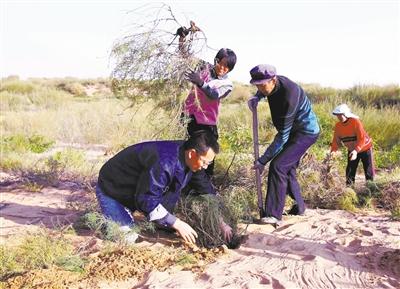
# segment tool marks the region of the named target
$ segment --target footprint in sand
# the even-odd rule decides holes
[[[305,250],[305,246],[301,244],[295,244],[289,247],[294,251],[301,251]]]
[[[301,259],[304,261],[311,261],[315,259],[317,257],[314,255],[306,255]]]
[[[364,236],[373,236],[373,233],[369,231],[365,230],[360,230],[360,233]]]
[[[335,251],[336,249],[336,245],[332,243],[327,243],[325,246],[325,248],[331,251]]]
[[[362,241],[358,239],[355,239],[353,240],[349,243],[348,248],[352,250],[355,249],[360,249],[362,247],[361,244]]]
[[[277,289],[285,289],[285,288],[280,282],[280,281],[274,278],[272,278],[272,288]]]
[[[281,239],[279,239],[272,237],[264,237],[263,239],[263,243],[266,245],[270,246],[279,245],[283,242]]]

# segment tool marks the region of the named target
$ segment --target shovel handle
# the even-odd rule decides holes
[[[253,141],[254,153],[255,161],[257,161],[259,157],[259,149],[258,128],[258,122],[257,107],[256,107],[252,109],[253,127]],[[258,201],[258,206],[260,214],[260,218],[264,217],[263,200],[261,184],[261,175],[259,169],[256,169],[255,172]]]

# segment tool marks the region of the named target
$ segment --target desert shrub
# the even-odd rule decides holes
[[[321,87],[320,85],[316,84],[300,84],[310,99],[313,104],[320,103],[328,103],[332,104],[339,103],[341,102],[343,98],[343,94],[342,90],[337,89],[329,87]]]
[[[26,136],[19,134],[18,135],[8,136],[10,137],[1,138],[1,149],[4,151],[25,152],[29,151],[35,153],[41,153],[46,151],[54,145],[54,141],[50,140],[43,136],[39,135]]]
[[[65,93],[57,90],[45,88],[40,91],[35,91],[29,94],[20,94],[5,92],[0,92],[0,96],[2,101],[1,111],[27,111],[31,113],[37,111],[47,109],[54,109],[60,107],[68,102],[69,98]]]
[[[62,267],[66,270],[78,271],[82,269],[83,263],[82,261],[78,262],[80,258],[74,251],[74,247],[62,237],[55,237],[50,235],[45,231],[37,233],[29,234],[23,239],[22,243],[15,247],[8,247],[4,245],[0,245],[0,258],[2,265],[0,270],[1,274],[0,279],[4,279],[8,275],[12,273],[27,270],[46,268],[52,265],[56,265]],[[74,260],[74,266],[72,266],[72,260]]]
[[[378,167],[383,168],[387,168],[392,169],[400,166],[400,144],[396,144],[391,150],[383,151],[385,150],[376,151],[375,149],[374,155],[375,165]]]
[[[75,82],[67,82],[58,84],[58,88],[67,92],[75,96],[86,96],[86,92],[85,88],[81,83],[77,82],[73,81]]]
[[[229,248],[234,248],[238,247],[240,238],[237,233],[237,220],[235,220],[228,209],[224,204],[219,197],[207,194],[204,195],[190,194],[186,197],[181,199],[179,203],[179,214],[183,220],[189,224],[198,234],[197,242],[201,247],[211,248],[218,247],[227,242],[222,237],[222,232],[220,228],[220,222],[221,218],[232,227],[234,235],[231,241],[227,244]]]
[[[338,159],[333,158],[328,154],[323,161],[318,161],[312,154],[306,154],[303,158],[298,171],[298,180],[302,189],[302,193],[307,204],[312,208],[337,209],[337,200],[342,195],[345,190],[345,180],[338,171]]]
[[[239,126],[234,130],[233,130],[228,133],[222,134],[221,138],[219,140],[221,147],[224,151],[230,151],[237,152],[237,153],[243,150],[243,148],[251,148],[253,143],[251,132],[247,127],[243,126]]]
[[[379,184],[381,194],[377,200],[379,205],[388,210],[391,212],[393,218],[396,219],[400,220],[400,182],[398,181],[390,181],[385,183]]]
[[[123,232],[120,231],[120,225],[106,218],[101,214],[97,212],[88,212],[79,217],[79,219],[74,223],[74,228],[77,230],[83,229],[87,229],[92,231],[100,238],[104,240],[111,241],[121,241],[123,238]]]
[[[256,189],[254,185],[253,187],[248,186],[244,187],[238,186],[230,186],[221,193],[221,197],[225,205],[229,211],[232,217],[237,223],[242,222],[251,222],[253,217],[253,212],[256,212],[258,209]]]
[[[52,156],[50,161],[53,161],[58,163],[60,167],[69,168],[77,168],[83,166],[86,162],[84,153],[82,151],[70,148],[68,148],[65,150],[57,152]]]
[[[400,87],[397,85],[377,86],[373,85],[357,85],[344,91],[345,97],[363,107],[373,107],[382,108],[388,106],[400,106]]]
[[[25,81],[17,80],[12,80],[10,81],[2,81],[0,88],[0,92],[6,91],[6,92],[23,94],[27,94],[33,92],[36,88],[34,84]]]
[[[313,109],[318,118],[318,121],[321,129],[319,137],[316,144],[314,146],[325,150],[329,149],[332,141],[333,136],[334,126],[338,119],[332,115],[331,112],[333,110],[331,105],[327,103],[320,103],[313,105]]]
[[[338,197],[337,202],[337,208],[339,209],[348,211],[353,212],[356,210],[356,206],[358,203],[358,198],[356,192],[351,188],[346,188],[342,194]]]
[[[359,115],[362,122],[365,128],[368,133],[374,140],[374,144],[378,149],[387,150],[391,149],[395,145],[399,143],[400,139],[400,124],[398,121],[398,116],[399,110],[395,108],[391,107],[379,109],[380,110],[369,107],[364,109],[352,104],[352,109],[355,113]]]
[[[120,229],[120,225],[117,223],[106,218],[100,213],[96,211],[88,211],[80,216],[77,221],[73,225],[74,229],[78,231],[83,229],[84,230],[89,230],[91,231],[100,238],[108,241],[117,242],[121,244],[125,244],[124,238],[125,234]],[[156,229],[155,223],[145,220],[141,220],[140,222],[135,222],[135,226],[131,230],[136,233],[145,232],[149,232],[154,233]]]

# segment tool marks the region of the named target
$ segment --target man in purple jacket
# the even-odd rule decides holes
[[[126,148],[107,161],[100,170],[96,194],[102,212],[104,216],[120,224],[121,231],[127,233],[127,242],[134,242],[138,235],[130,231],[134,224],[134,220],[131,212],[137,210],[143,212],[149,220],[158,223],[159,225],[174,228],[185,241],[195,243],[197,234],[190,225],[174,216],[172,212],[180,197],[180,192],[188,183],[200,193],[216,194],[210,182],[205,182],[192,177],[193,173],[207,168],[219,151],[219,144],[211,132],[203,131],[194,135],[186,141],[153,141],[136,144]],[[225,223],[221,222],[221,232],[229,242],[233,230]]]

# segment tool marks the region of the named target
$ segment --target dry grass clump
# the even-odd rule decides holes
[[[219,247],[224,244],[228,245],[229,248],[237,248],[240,244],[240,237],[237,231],[237,220],[232,215],[227,207],[223,203],[219,197],[212,195],[190,195],[185,198],[181,199],[179,206],[179,213],[182,217],[198,234],[197,242],[200,247],[211,248]],[[219,225],[221,218],[233,228],[234,235],[231,241],[227,243],[224,239]]]
[[[347,204],[347,197],[344,202],[339,202],[339,198],[346,192],[345,181],[344,179],[338,171],[338,160],[333,158],[328,154],[322,162],[318,161],[313,155],[306,154],[302,161],[299,169],[298,170],[298,179],[302,189],[302,193],[306,202],[313,208],[317,208],[336,209],[340,208],[340,204]],[[351,194],[350,190],[347,194]]]
[[[62,236],[55,236],[44,230],[40,231],[41,232],[28,234],[21,243],[14,247],[3,245],[0,246],[0,262],[2,265],[0,269],[0,280],[5,280],[14,275],[29,270],[48,268],[55,265],[66,270],[79,272],[82,271],[83,265],[83,261],[76,253],[73,246]]]
[[[381,195],[378,200],[378,204],[382,206],[383,208],[388,209],[391,213],[392,217],[395,219],[400,220],[400,181],[396,181],[394,182],[390,182],[383,185],[381,191],[382,191]]]

